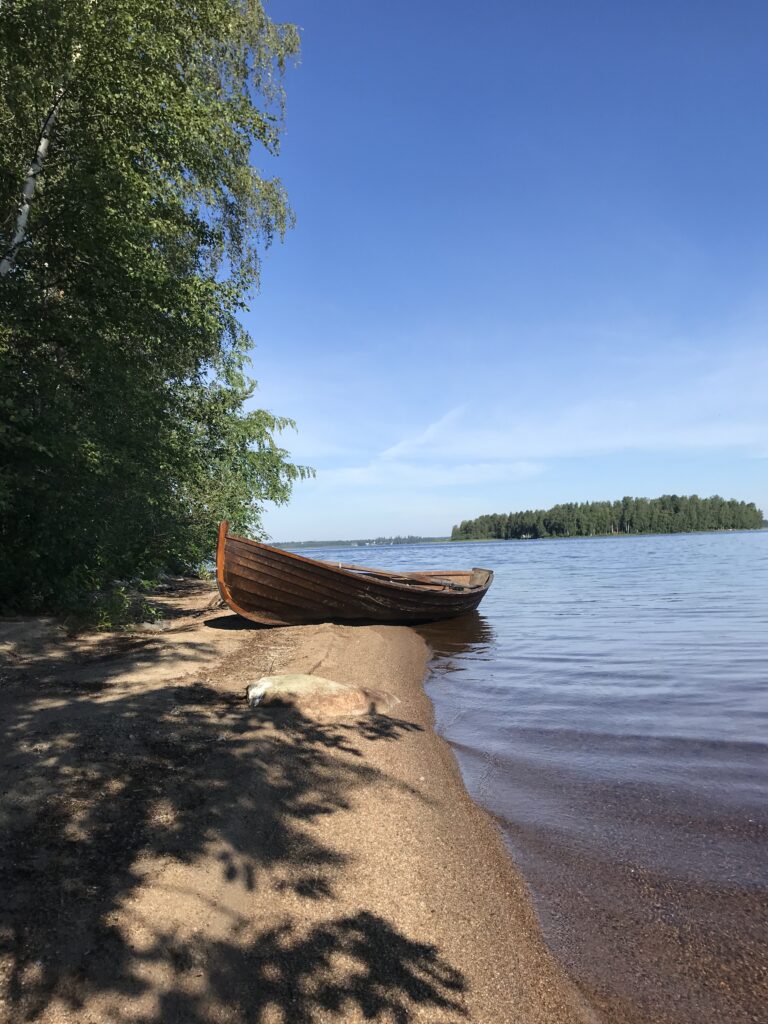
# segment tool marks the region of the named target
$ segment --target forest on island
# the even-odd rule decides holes
[[[718,495],[710,497],[666,495],[654,499],[626,497],[622,500],[558,504],[547,510],[532,510],[486,515],[463,521],[452,529],[451,540],[504,539],[533,539],[549,537],[588,536],[619,534],[668,533],[725,530],[759,529],[763,527],[763,513],[752,503],[724,499]]]

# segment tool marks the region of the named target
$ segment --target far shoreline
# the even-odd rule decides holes
[[[453,545],[488,543],[528,543],[533,542],[641,538],[646,537],[701,536],[744,534],[768,534],[768,525],[759,528],[723,529],[683,531],[643,532],[628,532],[558,536],[514,538],[500,538],[486,537],[453,539],[449,537],[414,541],[395,544],[357,544],[357,542],[305,542],[301,544],[288,544],[269,542],[273,546],[286,550],[306,550],[316,548],[358,547],[366,550],[384,548],[384,549],[426,545]]]

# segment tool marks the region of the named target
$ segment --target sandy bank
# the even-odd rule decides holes
[[[0,710],[4,738],[0,758],[0,868],[4,897],[0,911],[0,989],[4,1020],[103,1022],[255,1022],[405,1021],[562,1024],[590,1018],[543,946],[523,888],[489,819],[468,800],[450,750],[432,731],[432,708],[421,687],[429,650],[417,634],[405,628],[318,626],[259,631],[247,628],[228,612],[210,611],[210,589],[197,584],[165,599],[170,629],[131,637],[65,638],[52,623],[0,622]],[[396,694],[400,701],[389,714],[328,722],[286,712],[249,709],[242,696],[246,683],[272,672],[305,672]]]

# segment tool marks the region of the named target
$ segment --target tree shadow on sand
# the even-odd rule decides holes
[[[309,1024],[317,1020],[328,1020],[330,1012],[338,1020],[356,1011],[366,1020],[385,1020],[403,1024],[411,1019],[410,1005],[427,1006],[465,1016],[461,994],[466,987],[462,975],[442,958],[434,946],[407,939],[380,916],[363,911],[351,916],[342,916],[312,928],[307,935],[299,936],[291,924],[260,932],[245,949],[217,942],[201,950],[193,944],[183,947],[186,967],[192,971],[197,963],[206,962],[208,989],[202,996],[177,989],[161,998],[161,1021],[205,1024],[212,1002],[228,1006],[240,1019],[259,1022],[270,1007],[280,1009],[291,1024]],[[341,973],[337,961],[345,963]]]
[[[149,690],[113,685],[107,658],[97,679],[32,679],[17,671],[5,676],[0,702],[0,891],[0,992],[10,1021],[36,1020],[53,1002],[76,1013],[93,997],[114,997],[122,1007],[148,992],[147,966],[163,964],[166,980],[156,992],[158,1008],[148,1015],[125,1009],[126,1021],[197,1024],[212,1019],[213,1007],[227,1007],[223,1020],[255,1022],[280,1018],[298,1024],[330,1019],[353,1010],[364,1020],[408,1021],[413,1006],[433,1006],[445,1021],[463,1016],[464,977],[431,946],[413,941],[382,918],[366,911],[332,917],[312,927],[293,919],[259,932],[258,922],[240,921],[240,932],[226,939],[178,934],[155,927],[150,941],[138,948],[129,941],[116,915],[143,885],[146,860],[192,865],[217,848],[222,880],[250,892],[262,885],[333,906],[335,884],[348,860],[312,833],[308,823],[349,807],[354,791],[381,784],[413,790],[366,763],[365,742],[396,741],[418,725],[384,715],[370,715],[351,724],[322,724],[289,712],[273,720],[247,709],[243,701],[204,683],[168,685]]]

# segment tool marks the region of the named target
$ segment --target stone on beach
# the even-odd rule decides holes
[[[390,693],[341,683],[323,677],[304,674],[282,674],[264,677],[246,686],[246,697],[251,707],[268,705],[287,706],[309,717],[322,720],[326,719],[384,713],[397,703],[399,699]]]

